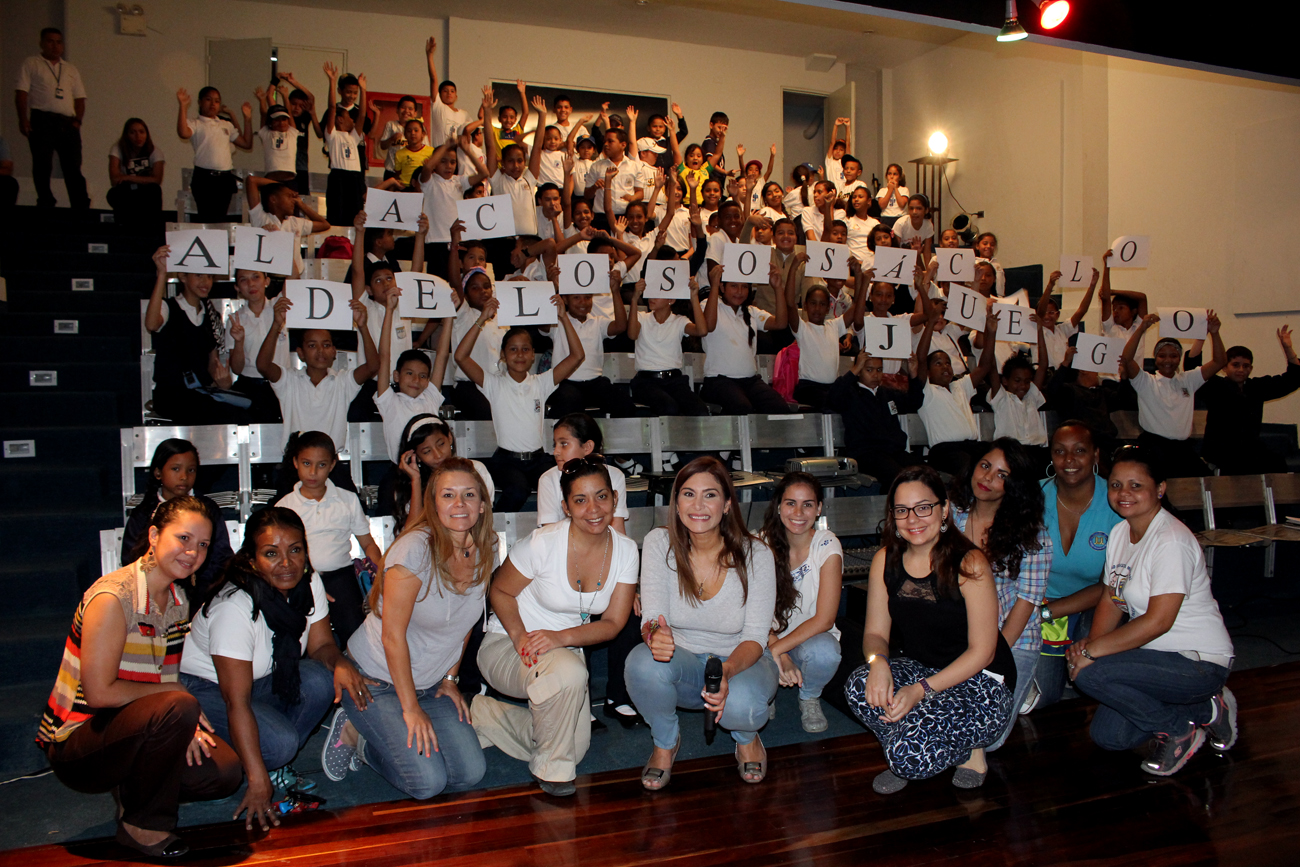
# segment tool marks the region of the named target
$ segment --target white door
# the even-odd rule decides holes
[[[246,102],[252,107],[252,123],[255,130],[260,122],[257,99],[253,91],[258,87],[266,88],[270,85],[272,40],[268,37],[255,39],[225,40],[209,40],[207,44],[208,84],[219,89],[224,103],[229,107],[236,122],[242,128],[241,106]],[[256,143],[252,152],[235,151],[234,167],[251,170],[262,170],[265,162]]]

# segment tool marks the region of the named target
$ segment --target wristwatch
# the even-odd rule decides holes
[[[1045,604],[1040,607],[1040,613],[1041,621],[1045,623],[1049,622],[1055,619],[1052,614],[1048,606]]]
[[[453,674],[447,674],[443,676],[443,680],[447,680],[458,686],[460,680],[459,675]]]

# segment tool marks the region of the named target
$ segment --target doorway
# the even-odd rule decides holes
[[[791,172],[796,166],[806,162],[815,168],[824,166],[833,126],[836,118],[847,117],[854,122],[854,82],[849,83],[829,94],[816,94],[787,90],[783,91],[783,164],[779,180],[785,185],[792,183]],[[844,135],[842,127],[838,135]]]

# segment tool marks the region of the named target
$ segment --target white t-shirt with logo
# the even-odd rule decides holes
[[[190,142],[194,151],[193,166],[214,171],[230,171],[233,167],[232,155],[234,148],[233,143],[240,135],[239,130],[227,120],[200,116],[187,120],[192,132]]]
[[[329,163],[331,170],[338,170],[362,172],[359,149],[362,139],[361,134],[355,129],[346,133],[337,128],[327,134],[326,139],[329,156]]]
[[[553,369],[540,374],[526,374],[523,382],[517,382],[507,373],[492,372],[485,368],[480,390],[490,402],[493,412],[493,424],[498,447],[523,454],[544,449],[543,422],[546,402],[557,386]]]
[[[1202,373],[1198,367],[1190,371],[1180,371],[1172,377],[1141,371],[1130,380],[1138,399],[1138,425],[1144,430],[1172,440],[1187,440],[1193,430],[1194,394],[1206,382]]]
[[[292,126],[283,132],[275,131],[267,125],[257,130],[255,134],[262,144],[266,172],[285,172],[294,173],[296,169],[296,161],[298,133]]]
[[[819,529],[814,533],[807,560],[791,570],[791,576],[798,595],[795,608],[790,612],[787,629],[778,636],[783,637],[816,615],[821,567],[833,557],[839,557],[842,565],[843,557],[842,546],[835,534],[826,529]],[[832,625],[828,632],[838,640],[841,634],[836,626]]]

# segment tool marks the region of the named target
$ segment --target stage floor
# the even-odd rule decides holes
[[[951,787],[949,772],[885,798],[872,793],[869,781],[885,766],[878,743],[869,733],[771,750],[768,780],[757,786],[741,783],[732,760],[717,757],[678,762],[668,789],[652,795],[640,789],[638,768],[579,777],[577,797],[553,800],[534,787],[508,787],[449,796],[429,802],[400,801],[290,817],[268,835],[247,836],[240,825],[218,825],[186,831],[193,850],[185,864],[402,865],[689,865],[988,864],[1045,865],[1298,864],[1300,855],[1300,662],[1234,674],[1230,682],[1240,701],[1241,738],[1229,755],[1215,754],[1207,745],[1176,778],[1157,779],[1140,772],[1136,753],[1103,753],[1086,736],[1092,702],[1071,701],[1023,718],[1006,746],[990,759],[990,774],[982,789],[967,793]],[[0,862],[35,866],[122,863],[125,852],[109,840],[9,851]]]

